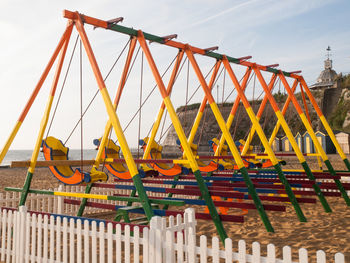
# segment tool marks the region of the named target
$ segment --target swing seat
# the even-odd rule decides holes
[[[228,170],[234,169],[235,170],[239,169],[233,159],[221,159],[218,161],[220,165],[221,164]],[[244,158],[242,158],[243,163],[246,168],[260,168],[261,166],[262,165],[258,162],[251,161]],[[210,145],[212,150],[215,152],[219,144],[219,140],[217,138],[213,138],[213,139],[209,141],[209,145]],[[220,155],[225,156],[229,155],[228,154],[228,146],[225,144],[224,144],[221,150],[221,151]],[[238,145],[241,143],[237,142],[235,144],[236,146],[240,146]]]
[[[49,166],[50,170],[57,179],[63,183],[69,185],[75,185],[83,183],[90,183],[98,181],[107,181],[108,177],[104,172],[98,171],[94,169],[89,173],[83,172],[78,168],[73,169],[71,166],[64,166],[58,165],[56,166]],[[42,148],[45,160],[49,161],[56,160],[68,160],[69,148],[64,146],[62,142],[54,137],[50,136],[42,141]]]
[[[186,168],[177,164],[173,164],[171,165],[164,163],[151,163],[150,166],[161,174],[165,176],[174,176],[182,174],[189,174],[189,170]],[[162,156],[162,151],[163,147],[158,144],[153,140],[151,143],[151,149],[150,153],[148,157],[150,159],[154,159],[159,160],[163,159]],[[139,144],[145,152],[146,147],[149,142],[149,137],[145,137],[144,139],[139,141]]]
[[[108,171],[114,176],[120,179],[130,179],[132,178],[128,169],[123,163],[106,163],[105,166]],[[116,145],[113,140],[109,139],[108,139],[104,148],[102,155],[102,159],[110,158],[113,159],[120,159],[120,146]],[[100,145],[101,137],[100,139],[96,139],[93,141],[94,145],[98,146]],[[145,177],[145,171],[141,169],[139,171],[138,169],[140,177]]]
[[[268,159],[265,161],[258,161],[253,159],[253,160],[249,161],[254,164],[256,168],[268,168],[273,166],[273,165],[270,159]],[[253,148],[254,147],[250,146],[247,152],[248,157],[249,156],[253,156],[255,159],[259,159],[257,156],[257,155],[252,152]],[[238,145],[241,152],[242,152],[243,148],[243,146],[245,143],[245,141],[241,139],[239,142],[236,142],[236,145]],[[282,165],[286,165],[286,163],[284,160],[278,159],[277,159],[279,164]]]
[[[225,170],[228,170],[237,169],[233,166],[235,166],[234,161],[230,159],[219,159],[214,161],[217,162],[223,166]],[[217,138],[213,138],[213,139],[208,141],[210,147],[213,152],[215,153],[219,144],[219,140]],[[228,156],[228,146],[225,144],[224,144],[221,151],[219,155]]]
[[[200,171],[203,172],[207,173],[219,170],[224,170],[224,166],[211,160],[210,162],[204,162],[198,159],[196,160]],[[194,156],[198,156],[198,146],[195,144],[191,143],[190,147]],[[176,143],[181,147],[181,151],[184,152],[180,142],[178,138],[176,141]],[[186,167],[189,169],[190,169],[190,167],[187,163],[185,166]]]

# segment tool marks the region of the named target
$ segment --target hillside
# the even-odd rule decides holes
[[[194,143],[198,144],[202,150],[207,151],[209,146],[208,145],[209,140],[220,135],[219,127],[209,106],[207,105],[197,133],[194,140]],[[246,137],[251,127],[251,122],[241,102],[230,130],[230,132],[235,140],[241,139]],[[199,107],[199,104],[191,104],[193,105],[182,106],[177,109],[177,113],[185,132],[186,136],[188,136]],[[269,138],[277,121],[277,119],[270,105],[268,103],[261,118],[260,123],[265,133]],[[292,104],[291,103],[285,116],[287,122],[294,135],[298,132],[304,133],[305,129],[300,120]],[[165,146],[165,150],[171,151],[175,148],[177,148],[176,143],[177,136],[173,127],[169,131],[163,145]],[[227,119],[232,107],[233,103],[227,103],[223,104],[217,104],[225,120]],[[313,126],[316,130],[319,124],[316,117],[316,113],[311,106],[311,105],[307,99],[309,113]],[[282,94],[275,94],[274,96],[281,110],[286,99],[286,95]],[[258,111],[261,101],[250,102],[255,113]],[[319,104],[323,95],[316,91],[315,97]],[[253,143],[255,145],[259,145],[260,143],[258,136],[254,136]],[[297,94],[300,105],[302,105],[301,95]],[[279,136],[284,136],[284,133],[280,129]]]
[[[341,92],[340,97],[337,103],[332,112],[328,118],[331,125],[333,129],[348,132],[350,132],[350,74],[344,76],[340,76],[340,82]]]

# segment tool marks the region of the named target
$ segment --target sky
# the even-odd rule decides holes
[[[301,70],[308,84],[313,84],[323,68],[327,46],[331,46],[332,52],[333,67],[337,72],[350,73],[350,21],[348,17],[350,9],[350,0],[230,0],[144,1],[136,0],[130,1],[108,0],[93,1],[85,0],[63,0],[59,1],[37,0],[30,1],[18,0],[0,0],[0,86],[1,90],[0,103],[0,148],[4,145],[54,50],[65,28],[67,21],[62,15],[62,10],[67,9],[105,20],[124,16],[123,25],[161,36],[178,34],[178,41],[203,48],[219,46],[218,52],[235,57],[252,55],[251,61],[264,65],[279,63],[279,68],[288,71]],[[83,119],[83,124],[72,130],[80,118],[81,108],[85,109],[98,89],[86,56],[82,49],[82,62],[80,63],[80,40],[72,57],[72,62],[50,130],[45,135],[54,136],[66,142],[66,146],[75,149],[82,148],[93,148],[92,139],[102,136],[108,118],[103,102],[99,93]],[[154,86],[155,82],[141,51],[135,59],[135,64],[130,74],[117,111],[122,127],[125,127]],[[94,30],[91,26],[85,25],[86,30],[103,76],[107,74],[129,39],[126,35],[101,29]],[[33,149],[39,129],[53,77],[51,72],[27,116],[10,149]],[[137,115],[125,132],[130,147],[136,147],[138,139],[147,136],[161,103],[159,92],[155,90],[142,108],[141,116]],[[186,103],[196,89],[199,83],[186,61],[174,87],[172,99],[175,108]],[[160,72],[163,73],[177,54],[177,50],[151,42],[150,48]],[[127,52],[123,53],[105,83],[112,98],[114,98]],[[212,94],[219,101],[233,101],[234,97],[226,98],[231,87],[229,81],[221,75]],[[54,103],[55,107],[77,36],[77,31],[73,31],[57,91],[57,95]],[[214,64],[213,59],[195,56],[203,72],[209,72]],[[247,97],[257,96],[261,89],[250,83],[250,88],[247,92]],[[189,103],[201,102],[203,95],[202,91],[198,91]],[[243,77],[244,67],[232,65],[238,78]],[[167,117],[163,131],[169,126],[169,117]],[[169,78],[169,71],[163,79],[166,84]],[[80,64],[82,65],[82,75],[80,75]]]

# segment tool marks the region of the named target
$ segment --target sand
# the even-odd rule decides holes
[[[292,247],[293,255],[293,259],[297,260],[297,249],[304,247],[309,251],[309,256],[314,259],[317,250],[322,249],[327,253],[327,262],[333,262],[335,252],[341,252],[345,254],[346,261],[350,261],[350,208],[346,206],[345,201],[341,198],[332,198],[328,197],[327,199],[333,211],[332,213],[325,213],[319,201],[315,204],[301,204],[301,208],[309,221],[300,223],[291,205],[286,204],[288,210],[284,213],[268,211],[268,215],[275,230],[275,233],[268,233],[265,229],[260,219],[256,210],[249,210],[244,223],[223,223],[229,238],[232,239],[235,250],[237,250],[237,244],[238,240],[242,239],[246,240],[249,249],[251,249],[251,243],[257,241],[261,244],[264,250],[266,250],[266,245],[272,243],[276,245],[279,259],[281,257],[282,247],[287,245]],[[26,170],[19,168],[2,168],[0,171],[0,192],[4,192],[4,187],[8,186],[15,187],[22,187],[25,179]],[[37,168],[34,175],[31,187],[35,189],[46,189],[58,187],[59,183],[52,175],[47,168]],[[214,224],[210,221],[198,220],[197,235],[206,235],[209,239],[217,233]],[[331,160],[336,169],[345,169],[340,161],[336,162]],[[296,166],[296,162],[293,158],[289,158],[289,165]],[[241,210],[230,210],[229,214],[239,214]],[[196,211],[202,210],[202,207],[195,207]]]

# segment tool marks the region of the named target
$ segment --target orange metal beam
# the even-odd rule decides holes
[[[117,107],[119,103],[123,89],[124,89],[125,84],[132,58],[135,48],[137,41],[137,40],[135,37],[131,39],[130,46],[127,57],[122,75],[118,88],[114,103],[115,106]]]
[[[63,15],[64,17],[72,20],[76,20],[80,16],[84,23],[90,24],[95,27],[99,27],[116,31],[126,34],[134,36],[138,36],[137,30],[117,25],[110,24],[106,21],[95,18],[67,10],[63,10]],[[172,47],[180,49],[185,49],[185,48],[189,49],[193,53],[214,57],[218,59],[222,59],[224,55],[213,52],[209,52],[204,49],[196,47],[176,41],[170,40],[160,37],[143,32],[145,39],[149,39],[146,37],[154,38],[158,39],[158,43],[166,45]],[[249,67],[254,66],[258,68],[259,70],[266,71],[274,73],[278,73],[278,70],[273,68],[246,61],[245,59],[234,58],[227,56],[230,62],[235,61],[234,63],[243,65]],[[293,74],[287,72],[283,72],[284,75],[294,78],[299,78],[299,75]],[[114,29],[118,27],[118,31]]]
[[[62,36],[54,52],[38,82],[25,107],[20,116],[18,120],[19,122],[23,122],[32,105],[36,98],[36,97],[40,90],[47,76],[51,69],[51,68],[55,61],[63,45],[66,41],[68,34],[69,36],[72,30],[73,26],[73,25],[71,21],[69,21],[65,31]]]

